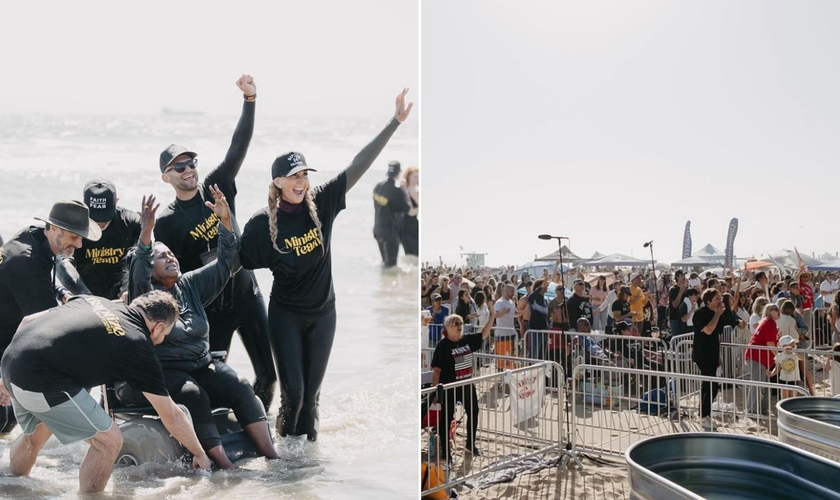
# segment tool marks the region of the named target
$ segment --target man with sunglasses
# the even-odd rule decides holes
[[[155,239],[167,245],[179,260],[182,272],[191,271],[215,260],[215,253],[218,242],[218,218],[204,203],[213,199],[208,186],[217,185],[227,199],[231,212],[235,214],[236,177],[244,160],[253,134],[256,92],[255,80],[249,75],[244,75],[235,82],[244,95],[243,109],[229,148],[223,161],[207,175],[203,181],[199,181],[197,153],[181,145],[170,144],[160,155],[161,179],[172,186],[177,198],[163,209],[155,225],[154,233]],[[238,330],[244,346],[251,360],[256,377],[254,391],[267,409],[271,404],[277,380],[269,344],[267,310],[253,272],[243,269],[233,276],[214,302],[205,308],[210,326],[210,351],[229,351],[233,332]]]

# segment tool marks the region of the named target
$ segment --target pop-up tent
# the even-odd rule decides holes
[[[571,252],[565,244],[562,248],[562,259],[564,263],[578,262],[587,259],[583,259],[572,252]],[[559,259],[558,250],[551,253],[542,257],[535,259],[535,262],[541,262],[546,261],[551,262],[555,262]]]
[[[600,258],[602,259],[591,260],[586,262],[585,265],[590,266],[603,266],[626,267],[630,267],[645,266],[651,263],[646,260],[642,260],[616,253]]]

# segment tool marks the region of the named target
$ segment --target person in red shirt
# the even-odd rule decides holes
[[[778,337],[778,329],[775,321],[780,317],[780,310],[778,305],[771,303],[764,307],[763,316],[749,342],[748,346],[768,346],[775,347]],[[772,369],[775,364],[775,351],[765,349],[747,348],[745,355],[746,363],[749,370],[750,380],[767,382],[766,370]],[[756,414],[759,409],[763,415],[769,412],[769,400],[761,401],[763,391],[752,385],[748,388],[747,401],[747,413]]]

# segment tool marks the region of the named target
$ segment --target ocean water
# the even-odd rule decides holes
[[[338,216],[333,235],[333,263],[338,322],[336,338],[321,395],[321,428],[317,445],[284,438],[276,441],[284,459],[269,462],[259,458],[240,462],[241,470],[212,472],[188,471],[176,465],[128,467],[115,470],[103,497],[110,498],[361,498],[416,498],[416,455],[418,431],[417,350],[418,269],[416,260],[401,256],[398,268],[383,272],[372,232],[373,210],[370,195],[374,184],[384,177],[388,161],[399,160],[406,166],[418,164],[417,118],[413,116],[397,132],[369,172],[347,195],[347,209]],[[33,222],[32,216],[46,216],[54,200],[80,199],[85,182],[102,176],[116,183],[119,205],[138,210],[143,194],[155,194],[164,204],[175,198],[172,188],[161,180],[157,161],[160,151],[172,142],[186,145],[199,153],[199,174],[203,177],[223,158],[239,116],[181,115],[94,116],[0,116],[0,234],[6,239]],[[240,225],[266,204],[270,166],[275,156],[290,149],[302,152],[316,172],[309,175],[314,186],[335,176],[388,121],[387,110],[378,118],[297,118],[261,116],[258,109],[254,139],[237,181],[237,209]],[[0,498],[77,498],[78,468],[88,444],[62,445],[54,437],[47,443],[28,479],[9,476],[9,445],[20,430],[0,440]],[[253,381],[253,370],[236,335],[228,360],[239,374]],[[271,274],[263,269],[256,274],[266,298],[271,290]],[[269,414],[272,424],[279,401],[279,390]]]

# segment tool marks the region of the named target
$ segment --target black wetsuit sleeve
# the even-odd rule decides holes
[[[244,101],[242,111],[238,124],[233,134],[232,140],[222,164],[217,167],[217,173],[222,175],[226,179],[228,183],[233,183],[244,161],[253,133],[254,128],[255,106],[255,101],[250,102]]]
[[[366,146],[356,155],[351,163],[344,171],[346,174],[346,193],[350,190],[370,167],[375,160],[384,148],[400,124],[395,118],[392,118],[383,130]]]
[[[147,250],[139,239],[133,257],[129,257],[129,268],[128,297],[129,303],[138,297],[153,290],[151,282],[151,278],[153,266],[153,252],[151,249]]]
[[[235,235],[219,223],[219,244],[217,248],[217,257],[215,261],[183,275],[180,280],[183,286],[192,290],[200,299],[204,306],[209,305],[224,288],[231,276],[239,267],[239,258],[237,249],[238,241]]]
[[[389,190],[390,192],[388,196],[390,209],[395,212],[400,213],[407,213],[411,208],[409,201],[408,194],[402,189],[393,183],[390,183]]]
[[[56,266],[56,276],[59,282],[69,291],[75,295],[93,295],[82,279],[74,265],[74,261],[69,258],[58,259],[59,261]]]

